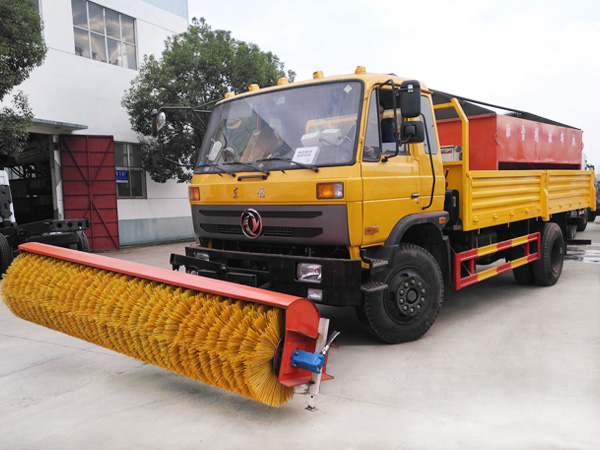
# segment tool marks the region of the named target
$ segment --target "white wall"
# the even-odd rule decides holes
[[[119,231],[122,245],[138,244],[192,238],[194,233],[186,184],[171,182],[161,184],[152,182],[147,174],[146,178],[147,188],[147,200],[131,199],[118,199]]]
[[[119,213],[119,220],[126,220],[147,219],[160,217],[165,218],[177,218],[183,215],[191,216],[191,211],[188,199],[188,185],[184,183],[169,182],[164,184],[152,182],[149,176],[146,175],[147,194],[148,200],[130,199],[118,199]]]
[[[116,141],[137,142],[136,136],[130,128],[128,115],[121,105],[122,97],[136,75],[137,71],[82,57],[75,55],[71,0],[41,0],[41,14],[44,27],[44,36],[48,50],[44,64],[33,71],[29,79],[17,88],[27,93],[36,118],[89,126],[79,134],[104,134],[113,135]],[[186,30],[187,19],[167,12],[140,0],[130,0],[126,2],[115,0],[97,0],[95,3],[136,18],[138,66],[145,54],[160,55],[164,47],[164,41],[168,36]]]
[[[77,131],[72,134],[97,135],[112,135],[116,142],[137,143],[136,134],[131,130],[128,115],[121,105],[122,97],[139,71],[116,66],[75,55],[71,0],[40,0],[41,14],[48,53],[43,65],[33,70],[29,79],[15,89],[27,94],[36,119],[88,126],[85,130]],[[158,184],[153,182],[147,177],[147,199],[118,199],[118,211],[122,245],[188,237],[193,235],[186,185],[173,182]],[[142,0],[96,0],[95,3],[136,19],[136,41],[138,68],[145,54],[161,55],[166,37],[186,30],[188,23],[187,17],[171,13],[168,9],[187,12],[187,0],[175,0],[174,7],[162,9]]]

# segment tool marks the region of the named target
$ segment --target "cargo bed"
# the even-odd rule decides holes
[[[448,190],[453,190],[458,193],[459,214],[464,232],[539,217],[547,222],[553,214],[582,209],[595,206],[594,171],[579,170],[581,162],[580,156],[567,157],[573,148],[581,151],[581,131],[561,124],[536,122],[508,116],[495,116],[489,110],[484,122],[479,109],[474,119],[467,116],[462,106],[466,104],[452,97],[448,103],[438,103],[435,107],[436,111],[451,110],[458,118],[453,118],[448,114],[438,114],[437,125],[444,154],[444,171]],[[571,170],[554,170],[556,157],[561,153]],[[485,166],[499,169],[506,167],[536,167],[540,169],[508,170],[477,170]],[[512,136],[508,129],[529,130],[521,135]]]
[[[508,171],[470,171],[466,173],[464,186],[454,186],[449,182],[449,188],[458,190],[460,201],[460,217],[462,221],[462,229],[466,231],[528,219],[540,217],[545,221],[549,220],[553,214],[591,207],[594,201],[593,172],[577,170],[512,170]],[[456,163],[452,166],[444,165],[450,172],[457,171]]]

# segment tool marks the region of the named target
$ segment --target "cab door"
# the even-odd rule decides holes
[[[395,157],[395,142],[382,142],[382,136],[387,132],[382,127],[389,115],[393,115],[391,96],[391,90],[374,89],[370,95],[364,145],[362,151],[363,207],[363,246],[375,245],[384,242],[397,222],[404,216],[421,212],[425,200],[429,203],[429,193],[423,192],[431,189],[431,172],[429,158],[425,153],[423,144],[411,144],[400,147],[400,153]],[[381,105],[384,111],[380,114]]]

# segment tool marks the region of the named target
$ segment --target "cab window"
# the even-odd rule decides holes
[[[435,132],[435,127],[433,118],[431,110],[431,105],[427,97],[423,96],[421,98],[421,118],[424,122],[425,132],[425,142],[424,140],[425,151],[428,155],[431,151],[432,154],[438,154],[438,145]]]
[[[396,154],[396,145],[394,136],[393,121],[394,115],[392,93],[390,89],[377,89],[372,91],[370,98],[364,149],[363,150],[363,161],[378,161],[384,155],[390,156]],[[406,154],[406,148],[404,145],[399,148],[399,154]],[[398,120],[400,120],[400,112],[398,109],[397,114]]]
[[[370,97],[366,132],[363,153],[363,161],[379,161],[381,154],[380,147],[381,149],[379,129],[379,111],[377,97],[378,99],[377,91],[373,90]]]

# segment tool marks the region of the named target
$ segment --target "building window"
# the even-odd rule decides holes
[[[116,180],[117,184],[117,198],[146,198],[146,176],[145,172],[141,167],[141,151],[139,145],[123,143],[114,143],[115,155]]]
[[[80,56],[135,70],[137,70],[137,64],[135,30],[135,22],[133,18],[85,0],[72,0],[75,53]]]

